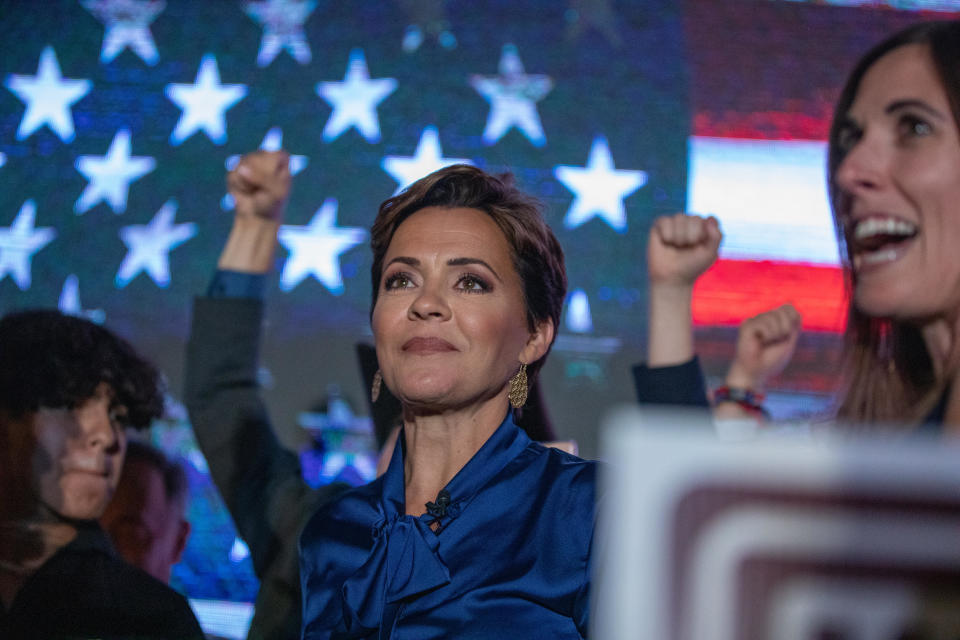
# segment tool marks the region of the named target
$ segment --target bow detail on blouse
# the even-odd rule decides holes
[[[427,593],[450,582],[450,575],[447,567],[435,552],[440,540],[420,518],[403,515],[395,517],[391,522],[383,521],[374,527],[374,545],[365,563],[342,584],[342,594],[348,630],[354,630],[353,623],[368,629],[393,628],[394,620],[383,620],[386,605]],[[395,616],[398,608],[389,607]]]

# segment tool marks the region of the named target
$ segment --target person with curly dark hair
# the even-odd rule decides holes
[[[0,319],[0,570],[0,638],[75,638],[79,637],[202,638],[202,632],[185,599],[171,588],[120,559],[96,520],[108,504],[119,479],[126,448],[126,427],[144,429],[163,412],[163,393],[159,372],[124,340],[92,322],[45,309],[12,313]]]

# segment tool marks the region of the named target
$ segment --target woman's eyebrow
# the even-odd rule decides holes
[[[393,264],[398,262],[413,267],[420,267],[420,262],[417,258],[402,256],[398,256],[390,260],[390,261],[386,266]]]
[[[488,263],[481,259],[468,257],[461,257],[448,260],[447,263],[448,266],[463,266],[473,264],[480,264],[490,271],[500,282],[504,282],[499,275]]]
[[[916,99],[904,99],[897,100],[889,104],[884,110],[887,115],[904,109],[915,108],[925,112],[931,116],[940,120],[945,120],[945,115],[938,110],[922,100]]]

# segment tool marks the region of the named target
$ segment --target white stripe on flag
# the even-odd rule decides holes
[[[725,236],[720,255],[728,259],[769,260],[815,264],[838,265],[839,259],[825,183],[826,143],[817,141],[789,141],[691,137],[688,144],[688,182],[687,205],[689,211],[703,215],[712,214],[719,219]]]

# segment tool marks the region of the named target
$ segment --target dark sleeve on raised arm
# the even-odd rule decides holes
[[[223,270],[217,270],[207,290],[207,297],[218,298],[246,298],[260,300],[264,299],[266,283],[266,275]]]
[[[278,441],[261,398],[257,381],[258,358],[264,305],[260,300],[244,297],[209,297],[195,299],[186,361],[185,400],[196,437],[214,480],[232,516],[239,534],[248,545],[255,573],[262,582],[254,625],[263,616],[273,619],[271,623],[298,629],[300,614],[299,577],[297,567],[297,541],[302,526],[317,507],[342,491],[342,485],[331,485],[313,491],[302,478],[298,457]]]
[[[651,368],[641,364],[632,368],[638,401],[641,405],[672,405],[709,408],[704,376],[697,357],[693,359],[678,365]]]
[[[278,486],[299,480],[299,464],[295,455],[281,446],[274,434],[260,396],[256,379],[263,307],[260,301],[247,298],[197,298],[194,304],[192,327],[187,349],[185,399],[194,431],[202,452],[207,460],[211,475],[235,521],[238,531],[250,548],[255,571],[260,576],[278,534],[267,517]]]

